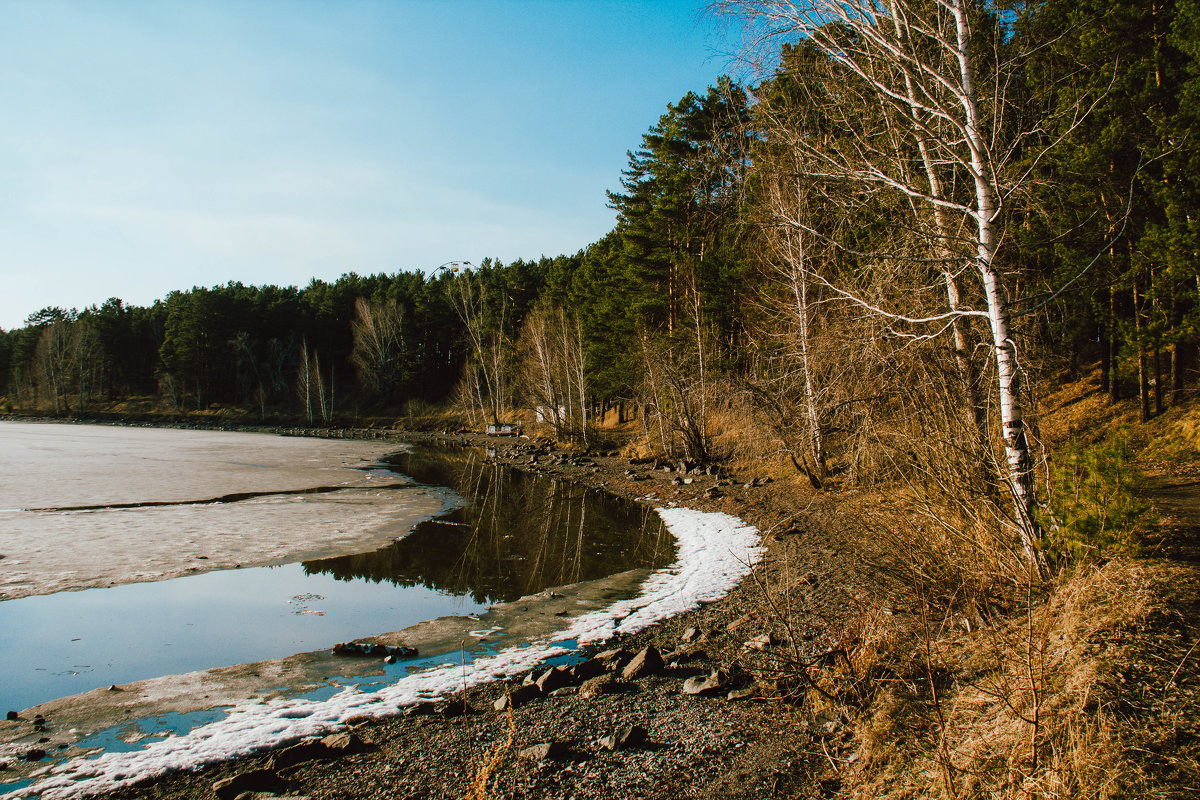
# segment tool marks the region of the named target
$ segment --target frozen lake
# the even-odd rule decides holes
[[[671,562],[675,550],[656,516],[597,493],[490,465],[475,451],[410,450],[394,443],[291,438],[254,434],[96,426],[0,423],[0,642],[0,710],[15,709],[112,684],[329,648],[333,643],[400,629],[437,616],[478,612],[486,604],[638,567],[652,569]]]
[[[379,458],[398,449],[397,444],[283,437],[261,434],[109,426],[0,423],[0,599],[176,577],[202,571],[269,565],[373,549],[408,531],[416,521],[441,513],[456,502],[444,489],[420,486],[380,465]]]

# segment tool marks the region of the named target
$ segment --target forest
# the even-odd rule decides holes
[[[586,447],[602,437],[606,420],[635,423],[648,450],[705,463],[740,456],[775,459],[817,488],[904,479],[962,500],[959,512],[1020,533],[1019,563],[1048,569],[1036,465],[1045,458],[1038,432],[1039,399],[1053,382],[1098,367],[1102,390],[1113,401],[1136,396],[1144,421],[1179,402],[1196,382],[1200,319],[1200,150],[1195,141],[1200,103],[1200,2],[898,0],[894,2],[727,2],[719,10],[752,41],[762,77],[749,86],[727,79],[673,101],[637,144],[608,202],[618,219],[610,232],[578,253],[505,263],[492,259],[289,286],[228,285],[181,289],[145,308],[114,299],[86,309],[45,308],[30,314],[22,328],[0,332],[0,406],[9,412],[83,416],[139,397],[177,415],[236,407],[263,421],[336,426],[451,407],[469,427],[513,419]]]

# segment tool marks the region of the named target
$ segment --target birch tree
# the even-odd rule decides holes
[[[527,392],[531,400],[543,410],[543,415],[551,424],[557,437],[565,433],[575,437],[586,446],[588,442],[588,409],[589,401],[584,343],[580,321],[572,318],[560,307],[541,305],[527,316],[522,329],[521,343],[525,352],[524,374]]]
[[[360,381],[364,387],[387,400],[395,399],[393,395],[403,382],[407,365],[405,361],[406,350],[403,332],[404,307],[394,300],[378,304],[360,296],[355,303],[356,316],[351,326],[354,343],[352,354],[352,361],[357,369]]]
[[[908,307],[895,296],[887,306],[831,281],[826,290],[887,320],[901,336],[930,337],[959,333],[973,319],[986,324],[995,373],[1004,457],[1003,474],[1011,493],[1014,520],[1031,567],[1042,577],[1048,571],[1041,551],[1032,462],[1022,401],[1020,360],[1012,327],[1012,306],[1019,298],[1019,283],[1002,269],[1008,208],[1025,179],[1015,159],[1026,138],[1008,114],[1012,111],[1006,92],[1016,69],[1004,61],[1005,30],[989,4],[964,0],[799,0],[795,2],[729,1],[722,6],[745,21],[755,40],[777,48],[778,41],[800,42],[826,59],[830,80],[837,81],[843,105],[824,109],[841,132],[836,136],[792,135],[788,141],[801,152],[810,178],[844,184],[858,198],[877,195],[908,205],[913,229],[932,234],[929,252],[909,262],[909,271],[933,271],[944,285],[948,301],[940,312]],[[972,283],[969,301],[959,295],[964,280]],[[857,96],[857,103],[845,104],[847,92]]]
[[[35,362],[40,374],[40,382],[47,390],[53,400],[53,409],[56,414],[63,411],[70,412],[68,379],[70,379],[75,361],[77,332],[72,319],[66,315],[52,321],[44,327],[38,340],[35,353]]]
[[[477,406],[485,418],[494,424],[500,422],[507,412],[507,390],[506,381],[510,357],[508,350],[509,299],[504,289],[494,287],[485,279],[494,277],[483,269],[467,269],[464,262],[462,269],[456,265],[453,270],[454,276],[447,290],[451,304],[459,318],[468,347],[464,390],[470,403]]]
[[[296,390],[298,397],[304,401],[307,424],[312,425],[314,421],[313,406],[315,402],[322,421],[328,425],[332,417],[333,409],[333,388],[332,371],[328,387],[324,379],[317,349],[309,349],[307,341],[303,341],[301,347],[301,358],[297,374]]]
[[[786,299],[778,304],[786,321],[779,329],[792,334],[784,350],[785,358],[799,370],[798,381],[802,388],[801,415],[807,446],[802,449],[798,459],[794,453],[790,456],[797,468],[806,474],[816,489],[821,487],[826,477],[825,445],[818,396],[821,392],[813,360],[811,326],[815,299],[810,296],[810,273],[815,269],[811,263],[809,247],[812,236],[800,224],[787,224],[805,218],[805,191],[799,178],[789,181],[785,179],[767,186],[765,199],[771,221],[764,237],[767,248],[769,284]],[[785,220],[784,224],[771,224],[776,220]],[[778,300],[773,293],[769,302]]]

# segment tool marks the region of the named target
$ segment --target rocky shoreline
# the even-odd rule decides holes
[[[838,755],[849,747],[849,722],[832,709],[823,711],[794,702],[791,680],[773,649],[820,653],[860,610],[865,597],[881,597],[887,588],[861,557],[862,538],[854,517],[835,496],[805,497],[763,475],[742,475],[690,465],[621,458],[615,453],[568,453],[545,442],[457,433],[422,433],[343,428],[323,435],[339,438],[369,438],[483,448],[498,463],[570,480],[648,505],[671,504],[733,514],[762,530],[769,553],[746,581],[725,599],[585,652],[588,658],[570,669],[547,666],[522,680],[487,684],[436,704],[418,705],[397,718],[353,721],[344,734],[164,777],[111,793],[112,797],[173,797],[196,798],[281,795],[333,798],[489,796],[517,798],[819,796],[837,790]],[[781,590],[806,593],[804,619],[780,619],[772,595]],[[224,428],[311,436],[310,430],[220,426]]]

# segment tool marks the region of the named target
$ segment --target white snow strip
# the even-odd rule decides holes
[[[578,645],[603,641],[617,633],[635,633],[659,621],[723,597],[744,578],[762,553],[757,530],[731,515],[680,508],[658,508],[658,512],[678,542],[679,556],[675,564],[655,572],[644,582],[639,596],[574,618],[568,628],[545,641],[509,648],[462,666],[446,665],[404,677],[392,685],[369,693],[350,687],[324,701],[285,699],[237,706],[222,720],[199,727],[186,734],[157,741],[136,752],[104,754],[94,759],[77,758],[55,767],[51,775],[26,788],[5,794],[4,798],[37,797],[56,800],[104,791],[171,771],[191,769],[239,755],[279,747],[298,740],[336,730],[352,717],[393,715],[403,707],[430,700],[492,680],[520,675],[552,657],[570,652]]]

